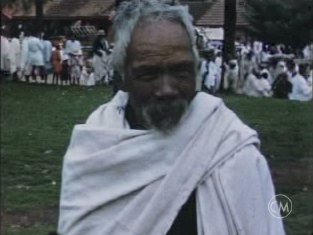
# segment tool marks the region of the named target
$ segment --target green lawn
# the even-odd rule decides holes
[[[91,112],[101,104],[107,101],[111,95],[111,88],[101,87],[88,88],[84,87],[62,87],[27,84],[14,84],[8,83],[1,86],[1,176],[2,184],[1,191],[3,224],[3,230],[1,234],[9,235],[26,234],[41,234],[46,235],[48,231],[54,230],[57,222],[58,207],[62,159],[68,145],[73,125],[77,123],[83,123]],[[305,103],[268,99],[255,99],[238,96],[223,96],[225,102],[248,124],[259,132],[262,143],[262,152],[268,158],[271,168],[277,170],[278,180],[276,185],[278,193],[283,193],[290,197],[294,203],[292,213],[285,221],[288,234],[301,235],[309,234],[312,228],[313,216],[312,183],[310,186],[308,172],[313,170],[312,151],[312,102]],[[293,172],[293,168],[300,171],[303,175]],[[282,173],[292,177],[287,178],[281,177]],[[298,177],[297,181],[292,181]]]

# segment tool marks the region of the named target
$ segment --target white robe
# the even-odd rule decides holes
[[[302,75],[298,74],[291,79],[292,87],[292,91],[289,95],[289,99],[292,100],[307,101],[312,99],[312,86],[309,86],[306,80]]]
[[[236,93],[241,92],[238,86],[239,74],[239,68],[237,60],[231,60],[232,64],[233,63],[237,65],[235,67],[231,69],[229,65],[226,63],[224,64],[226,69],[225,68],[224,80],[224,84],[223,82],[224,88],[226,90],[229,88],[231,88],[232,92]]]
[[[244,94],[251,97],[270,97],[271,93],[271,87],[267,79],[261,78],[260,79],[256,78],[256,76],[252,74],[250,74],[247,78],[245,84],[243,88],[243,94]]]
[[[28,61],[31,67],[32,66],[44,66],[44,58],[43,54],[44,48],[42,43],[40,39],[32,36],[28,38]]]
[[[150,130],[136,130],[130,129],[124,113],[128,98],[127,93],[119,91],[112,101],[99,107],[88,119],[86,124],[75,126],[71,138],[70,145],[64,158],[62,177],[60,212],[58,231],[60,235],[88,234],[99,235],[164,235],[170,228],[180,209],[192,192],[196,189],[198,235],[227,234],[280,235],[284,234],[282,220],[272,217],[268,210],[268,204],[275,193],[269,169],[266,161],[257,148],[259,141],[255,131],[242,123],[236,115],[223,104],[222,100],[201,92],[195,97],[181,122],[171,134],[166,135]],[[277,203],[273,203],[273,209],[278,211]]]
[[[12,38],[10,42],[10,60],[11,74],[15,73],[20,68],[21,60],[21,47],[20,40],[16,38]]]
[[[102,53],[102,57],[98,56],[99,55],[94,54],[93,59],[93,64],[95,80],[97,81],[104,80],[108,74],[109,72],[109,63],[108,56],[105,51],[101,50],[100,50]]]
[[[71,52],[72,54],[78,51],[82,51],[82,47],[80,42],[77,40],[71,41],[73,40],[67,40],[65,45],[65,49],[66,53],[70,54]]]
[[[45,68],[47,69],[51,69],[52,67],[51,61],[52,53],[52,43],[48,40],[44,40],[43,43],[44,48],[43,53],[45,64]]]
[[[10,71],[10,44],[7,38],[1,35],[1,71]]]
[[[205,60],[204,60],[201,65],[200,72],[202,77],[205,76],[204,81],[204,85],[209,89],[213,88],[214,90],[217,86],[218,82],[219,71],[218,68],[215,63],[211,61],[209,62],[208,62]],[[206,73],[206,77],[205,75]]]
[[[27,63],[28,59],[28,37],[24,37],[22,40],[21,55],[21,70],[23,70],[23,72],[26,68]]]
[[[96,85],[96,81],[95,78],[94,73],[91,73],[88,78],[86,85],[87,86],[92,86]]]

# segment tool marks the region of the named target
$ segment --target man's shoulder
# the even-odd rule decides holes
[[[110,101],[108,102],[103,104],[96,108],[88,117],[86,121],[86,124],[94,125],[98,126],[102,126],[104,124],[103,121],[104,113],[107,108],[107,107],[110,102]]]

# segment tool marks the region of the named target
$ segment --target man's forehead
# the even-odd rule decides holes
[[[156,60],[163,59],[161,60],[174,59],[178,59],[181,57],[192,57],[190,45],[190,40],[187,33],[186,29],[182,27],[179,23],[167,21],[160,21],[149,24],[138,24],[135,28],[132,37],[131,42],[128,49],[128,58],[134,60]]]
[[[156,45],[164,47],[172,47],[184,45],[189,45],[190,41],[188,34],[185,28],[179,23],[166,20],[157,20],[159,21],[139,22],[136,26],[132,35],[130,46],[139,46],[144,49],[146,49],[152,45]]]

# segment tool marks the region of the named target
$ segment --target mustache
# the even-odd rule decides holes
[[[144,120],[150,129],[155,129],[164,133],[170,132],[173,128],[177,126],[188,107],[189,103],[187,99],[177,98],[178,99],[163,101],[156,101],[146,104],[141,107],[141,114]]]

